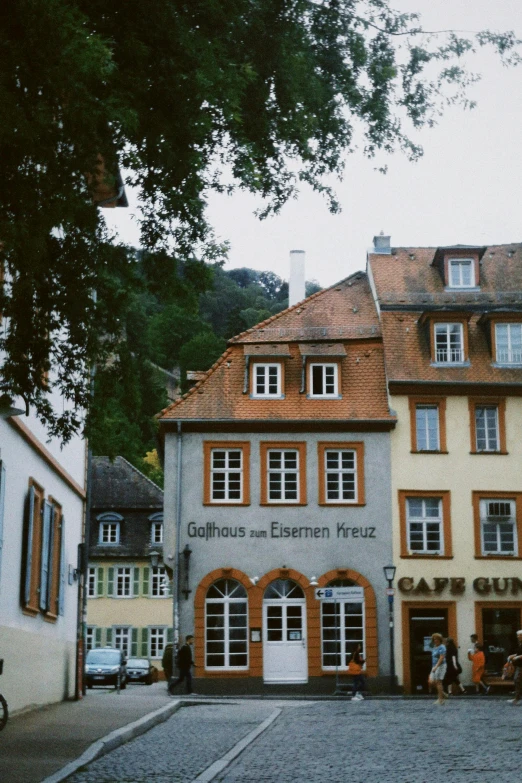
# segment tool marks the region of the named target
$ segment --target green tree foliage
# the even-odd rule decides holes
[[[464,40],[451,33],[425,36],[416,15],[397,13],[383,0],[113,0],[4,0],[0,5],[0,215],[1,258],[8,276],[0,297],[4,319],[0,347],[4,354],[0,391],[24,395],[53,433],[66,439],[82,425],[81,412],[89,403],[89,364],[113,350],[110,337],[118,341],[129,292],[125,283],[129,252],[110,243],[101,212],[93,203],[102,160],[109,181],[120,166],[138,190],[142,212],[142,247],[163,252],[161,282],[177,276],[177,263],[200,257],[215,261],[222,249],[214,245],[205,212],[208,191],[242,188],[263,198],[262,215],[279,210],[304,182],[327,196],[332,210],[339,208],[324,180],[326,174],[342,172],[344,155],[355,148],[357,128],[363,136],[365,154],[400,148],[413,158],[422,153],[409,131],[433,123],[447,101],[469,104],[465,89],[473,78],[465,69],[465,56],[481,46],[492,45],[505,62],[516,62],[519,42],[511,32],[501,35],[484,32]],[[55,410],[50,400],[51,386],[65,398],[67,404]],[[251,321],[250,302],[237,315],[237,320]],[[227,329],[225,310],[218,334]]]

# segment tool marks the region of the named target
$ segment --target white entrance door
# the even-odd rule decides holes
[[[304,683],[308,681],[307,649],[306,634],[306,605],[305,600],[287,599],[277,600],[263,600],[263,641],[264,683]]]

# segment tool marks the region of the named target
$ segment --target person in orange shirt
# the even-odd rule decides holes
[[[481,686],[486,695],[489,691],[489,687],[484,683],[485,665],[485,656],[483,650],[483,645],[476,643],[474,652],[471,650],[468,651],[468,658],[472,663],[472,682],[474,683],[477,695],[480,691]]]

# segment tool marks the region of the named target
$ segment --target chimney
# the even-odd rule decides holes
[[[289,292],[289,306],[292,306],[301,301],[305,298],[305,251],[301,250],[292,250],[290,253],[290,269]]]
[[[384,254],[388,255],[391,254],[391,237],[384,235],[382,230],[378,236],[374,236],[373,241],[373,253],[378,254]]]

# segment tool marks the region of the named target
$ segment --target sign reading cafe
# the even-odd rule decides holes
[[[398,582],[399,591],[406,594],[425,595],[432,594],[437,595],[449,589],[450,593],[456,595],[465,593],[466,581],[464,577],[436,577],[431,580],[431,585],[425,578],[416,579],[409,577],[402,577]],[[522,591],[522,579],[515,577],[492,578],[478,577],[472,583],[473,590],[480,595],[504,595],[508,594],[517,595]]]
[[[233,538],[237,539],[248,538],[283,539],[327,539],[331,538],[346,539],[376,539],[376,528],[371,526],[350,526],[345,523],[338,522],[335,528],[324,526],[288,526],[276,521],[272,521],[267,528],[250,529],[244,526],[218,524],[214,522],[210,522],[200,525],[193,521],[188,523],[187,530],[188,537],[209,540]]]

